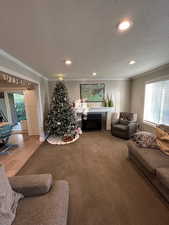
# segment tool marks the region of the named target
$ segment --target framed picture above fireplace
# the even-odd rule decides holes
[[[81,99],[85,99],[87,103],[88,102],[102,102],[104,100],[105,92],[105,84],[103,83],[99,83],[95,84],[80,84],[80,95]]]

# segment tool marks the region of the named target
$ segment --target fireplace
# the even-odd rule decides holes
[[[84,131],[88,131],[101,130],[102,128],[102,113],[96,112],[90,112],[86,115],[88,116],[83,116],[82,125],[82,130]]]

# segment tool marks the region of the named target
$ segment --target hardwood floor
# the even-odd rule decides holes
[[[19,171],[25,164],[33,154],[38,148],[39,147],[41,143],[39,140],[39,136],[29,136],[25,134],[13,134],[10,138],[9,142],[18,145],[18,147],[13,150],[10,150],[8,154],[6,154],[0,155],[0,163],[4,164],[6,172],[9,178],[10,177],[16,175]]]

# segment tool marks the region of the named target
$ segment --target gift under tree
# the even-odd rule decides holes
[[[46,123],[48,137],[52,137],[62,141],[67,142],[72,140],[76,137],[77,133],[77,128],[75,114],[73,108],[73,107],[70,103],[66,86],[63,82],[57,82],[55,87],[51,101],[50,110]]]

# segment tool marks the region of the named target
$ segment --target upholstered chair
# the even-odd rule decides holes
[[[126,139],[130,139],[137,130],[137,114],[135,113],[121,112],[119,113],[113,113],[112,117],[111,130],[112,135],[115,136]]]

